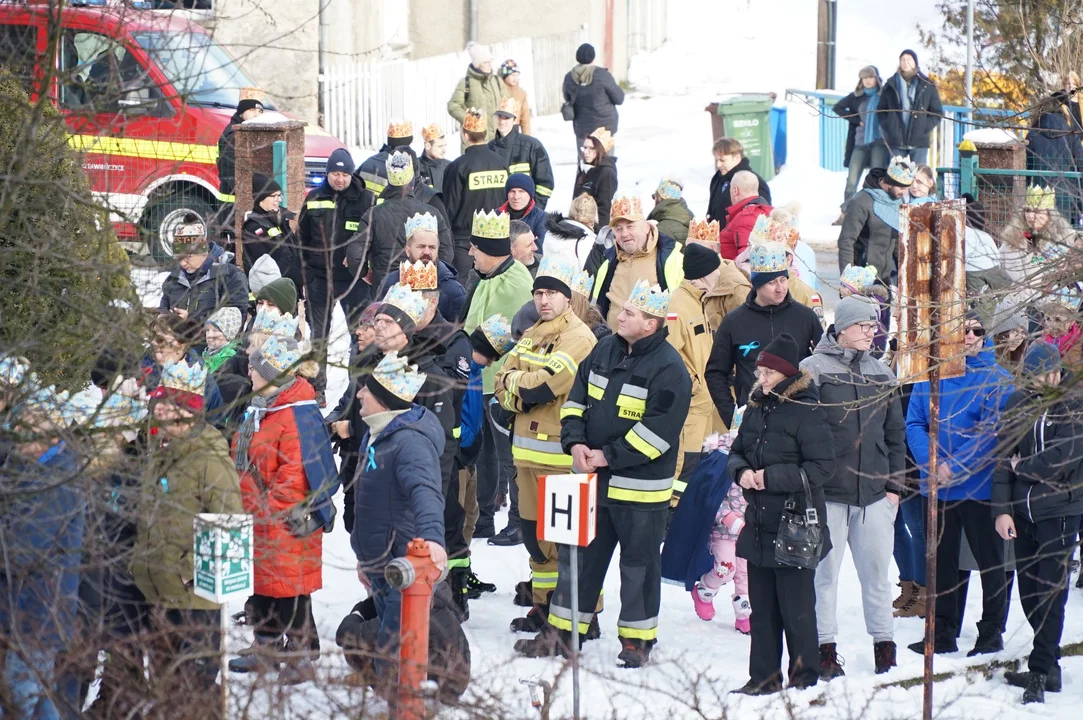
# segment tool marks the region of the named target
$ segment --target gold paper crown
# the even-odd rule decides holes
[[[203,396],[207,375],[206,366],[197,361],[190,365],[183,359],[179,362],[166,364],[162,370],[159,386]]]
[[[600,127],[590,134],[590,137],[596,138],[601,144],[608,155],[611,152],[614,146],[614,139],[612,133],[604,127]]]
[[[800,238],[799,230],[791,225],[762,215],[757,218],[749,238],[749,244],[781,243],[793,249]]]
[[[263,90],[259,88],[247,87],[241,89],[239,97],[240,100],[244,100],[248,99],[255,100],[262,102],[264,99],[265,94]]]
[[[389,289],[382,303],[395,307],[406,315],[416,324],[420,322],[428,306],[428,302],[420,292],[413,291],[409,285],[400,282]]]
[[[500,99],[497,110],[499,112],[509,113],[517,118],[520,110],[520,104],[514,97],[505,97]]]
[[[497,314],[488,318],[480,327],[483,334],[488,342],[497,353],[502,356],[511,350],[516,342],[513,336],[511,326],[508,320],[502,314]]]
[[[291,313],[282,314],[277,308],[263,307],[258,312],[249,332],[274,336],[291,338],[295,336],[299,322]]]
[[[302,354],[295,340],[289,338],[271,337],[263,345],[259,351],[265,362],[281,374],[296,372],[296,369]]]
[[[405,236],[408,241],[417,231],[427,231],[437,235],[438,231],[438,221],[435,215],[427,213],[416,213],[412,217],[408,218],[405,224]]]
[[[400,357],[396,351],[391,351],[381,360],[372,373],[373,379],[389,392],[405,402],[412,402],[424,384],[427,378],[426,374],[418,372],[417,366],[409,364],[406,357]]]
[[[510,215],[495,211],[475,211],[473,218],[471,234],[476,237],[487,239],[505,239],[510,237]]]
[[[1043,210],[1051,210],[1055,208],[1056,196],[1056,190],[1051,186],[1032,185],[1027,187],[1026,193],[1025,206],[1027,208]]]
[[[482,112],[475,108],[471,107],[466,111],[462,126],[465,131],[477,133],[486,133],[488,129],[487,121]]]
[[[439,138],[444,137],[445,134],[442,126],[437,123],[433,123],[422,128],[422,136],[425,142],[431,142]]]
[[[400,262],[400,283],[410,286],[414,291],[438,290],[438,269],[435,263],[418,260],[412,264],[408,260]]]
[[[387,137],[393,139],[403,139],[413,136],[413,127],[411,121],[398,119],[392,119],[389,124],[387,132]]]
[[[389,154],[386,164],[386,171],[389,182],[391,186],[402,187],[410,183],[414,176],[414,171],[413,160],[410,154],[406,152],[396,151]]]
[[[571,261],[552,256],[542,258],[535,278],[552,277],[567,286],[571,290],[577,271],[575,266]]]
[[[610,224],[617,220],[641,221],[645,219],[640,198],[636,196],[621,195],[613,199],[611,206]]]
[[[690,225],[687,241],[706,243],[719,243],[720,226],[718,220],[713,220],[710,222],[693,220]]]
[[[580,271],[575,274],[571,288],[573,293],[577,293],[582,296],[589,299],[594,285],[594,277],[585,271]]]
[[[640,279],[634,287],[628,301],[632,305],[647,315],[660,318],[666,318],[670,301],[670,292],[661,289],[659,285],[650,286],[646,280]]]

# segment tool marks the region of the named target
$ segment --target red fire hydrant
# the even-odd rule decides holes
[[[400,720],[422,720],[425,716],[425,698],[421,688],[427,680],[430,613],[434,587],[446,577],[447,570],[440,571],[431,560],[428,542],[422,539],[415,539],[408,543],[406,557],[393,559],[385,569],[385,578],[391,587],[400,590],[403,596],[401,610],[400,657],[397,707]]]

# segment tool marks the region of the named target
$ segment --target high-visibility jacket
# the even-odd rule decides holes
[[[602,450],[608,465],[598,469],[600,503],[633,503],[640,507],[665,508],[671,499],[681,433],[691,404],[691,381],[679,354],[667,341],[668,329],[664,327],[659,331],[631,345],[617,334],[602,339],[579,367],[573,387],[561,410],[561,445],[568,454],[577,443]]]
[[[677,287],[684,278],[683,265],[683,254],[673,238],[659,233],[656,251],[656,267],[657,281],[662,289],[671,291]],[[603,259],[596,272],[592,299],[604,318],[608,318],[610,305],[609,292],[618,262],[616,245],[605,249]],[[651,232],[657,232],[657,228],[652,228]]]
[[[561,409],[573,385],[579,365],[596,345],[596,339],[591,329],[576,316],[569,307],[563,314],[549,321],[540,320],[525,332],[508,356],[495,381],[495,397],[506,410],[515,413],[512,440],[512,455],[516,464],[547,469],[562,468],[570,472],[573,458],[561,448]]]

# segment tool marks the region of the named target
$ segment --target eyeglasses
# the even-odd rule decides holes
[[[874,322],[867,322],[865,323],[858,323],[857,326],[861,331],[867,334],[875,332],[879,328],[879,324]]]
[[[591,146],[584,146],[580,149],[584,152],[593,152],[594,148]]]
[[[373,327],[380,326],[388,324],[397,324],[393,319],[382,317],[376,317],[373,322]]]
[[[966,328],[966,334],[973,334],[975,337],[980,338],[985,336],[986,332],[985,328],[978,326],[971,326]]]

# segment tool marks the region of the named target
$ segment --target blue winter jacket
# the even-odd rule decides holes
[[[686,591],[693,590],[698,580],[711,569],[714,562],[710,552],[710,537],[718,510],[732,485],[732,480],[727,470],[729,456],[727,452],[719,450],[705,455],[698,466],[676,509],[661,555],[661,572],[663,580],[672,584],[683,585]]]
[[[440,457],[443,451],[445,432],[435,414],[415,404],[411,409],[398,416],[370,443],[371,433],[366,433],[361,443],[357,475],[355,479],[355,517],[350,543],[360,564],[369,571],[381,571],[391,559],[404,556],[408,541],[419,538],[444,546],[444,506],[440,470]]]
[[[79,579],[85,521],[85,504],[80,496],[77,461],[62,442],[48,451],[36,462],[0,449],[0,491],[4,496],[3,509],[0,513],[0,530],[5,561],[0,569],[0,629],[16,645],[29,640],[36,648],[60,651],[71,642],[76,625]]]
[[[438,274],[438,288],[439,292],[438,309],[441,316],[452,323],[459,322],[462,317],[467,295],[466,289],[457,277],[457,272],[450,264],[437,260]],[[388,273],[379,287],[376,299],[382,299],[392,285],[397,284],[400,278],[400,272],[397,268]]]
[[[998,427],[1001,414],[1013,389],[1011,376],[997,364],[992,349],[985,349],[979,355],[966,358],[966,372],[963,376],[940,381],[940,426],[938,438],[938,457],[940,463],[949,462],[953,476],[951,485],[939,487],[939,499],[944,500],[989,500],[991,495]],[[907,442],[921,475],[921,494],[928,495],[927,481],[929,458],[929,382],[914,384],[907,412]]]

